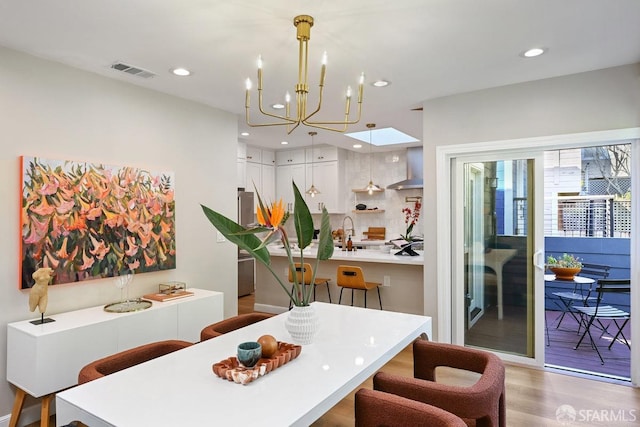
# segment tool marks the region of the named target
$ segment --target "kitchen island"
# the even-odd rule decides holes
[[[424,257],[421,250],[418,256],[394,255],[397,250],[386,253],[378,249],[363,249],[349,252],[336,247],[331,259],[320,262],[317,277],[329,278],[332,302],[337,303],[341,289],[336,285],[336,273],[339,265],[352,265],[361,267],[367,281],[389,284],[380,288],[382,302],[384,310],[424,315],[423,271]],[[287,310],[289,303],[288,296],[267,268],[258,261],[256,270],[255,310],[273,313],[279,313]],[[271,246],[270,251],[272,268],[279,276],[289,291],[292,285],[288,282],[288,262],[284,248]],[[316,290],[316,301],[329,302],[326,286],[319,286]],[[315,266],[316,250],[312,246],[304,251],[304,260]],[[367,298],[368,308],[379,309],[376,292],[372,290]],[[346,305],[351,304],[351,290],[345,288],[341,304]],[[363,306],[363,291],[355,291],[354,305]],[[295,260],[299,261],[299,249],[291,251]]]

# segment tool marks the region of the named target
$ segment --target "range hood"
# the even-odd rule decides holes
[[[423,189],[423,147],[412,147],[407,149],[407,179],[397,182],[386,187],[388,189],[400,190],[413,189]]]

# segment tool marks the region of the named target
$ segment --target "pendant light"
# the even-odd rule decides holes
[[[369,159],[370,179],[368,185],[364,189],[365,192],[366,190],[370,196],[374,192],[380,192],[384,190],[372,182],[372,161],[373,163],[372,155],[372,132],[376,125],[373,123],[369,123],[365,125],[369,130]]]
[[[313,161],[315,157],[314,146],[314,136],[318,133],[314,131],[308,132],[308,133],[311,137],[311,149],[312,153],[311,172],[311,184],[310,188],[306,191],[306,194],[310,195],[313,199],[317,194],[320,194],[319,190],[315,187],[314,182],[314,163]]]

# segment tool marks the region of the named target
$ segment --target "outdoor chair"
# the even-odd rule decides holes
[[[588,289],[583,289],[583,284],[574,283],[573,289],[569,291],[554,292],[551,294],[559,299],[553,301],[561,308],[561,313],[557,320],[556,329],[559,328],[566,314],[570,314],[576,321],[580,327],[580,323],[574,305],[577,304],[581,306],[588,306],[589,302],[597,299],[593,296],[589,296],[595,286],[591,285]],[[609,275],[610,266],[597,264],[584,263],[579,273],[579,276],[593,279],[596,281],[600,279],[606,279]],[[581,331],[578,328],[578,333]]]
[[[480,427],[506,427],[505,388],[505,369],[502,360],[492,353],[451,344],[439,343],[418,339],[413,342],[414,378],[411,378],[379,372],[373,377],[374,389],[431,405],[452,413],[461,418],[469,425]],[[458,386],[436,382],[436,367],[448,367],[477,373],[481,375],[475,383],[469,386]]]
[[[604,296],[615,294],[630,295],[630,279],[602,279],[597,282],[597,286],[595,290],[597,292],[596,305],[583,307],[577,306],[574,308],[581,314],[581,323],[585,330],[574,348],[576,351],[584,339],[588,334],[591,346],[597,353],[603,366],[604,360],[599,350],[593,337],[593,328],[600,329],[600,338],[606,333],[614,337],[609,344],[608,349],[621,337],[622,341],[630,350],[630,345],[623,331],[630,319],[630,313],[616,306],[603,302]],[[619,307],[628,307],[630,302],[627,298],[624,304]],[[609,333],[609,329],[615,326],[615,331]],[[609,321],[607,325],[602,322],[604,319]]]

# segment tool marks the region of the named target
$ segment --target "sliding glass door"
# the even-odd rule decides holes
[[[536,354],[537,342],[544,333],[543,312],[539,306],[536,310],[536,296],[543,294],[543,247],[542,226],[537,225],[542,219],[542,196],[542,183],[535,182],[538,176],[542,178],[541,155],[515,158],[479,156],[456,159],[452,177],[455,184],[455,194],[452,200],[455,218],[453,254],[454,300],[454,340],[465,345],[511,354],[530,359],[544,356]]]

